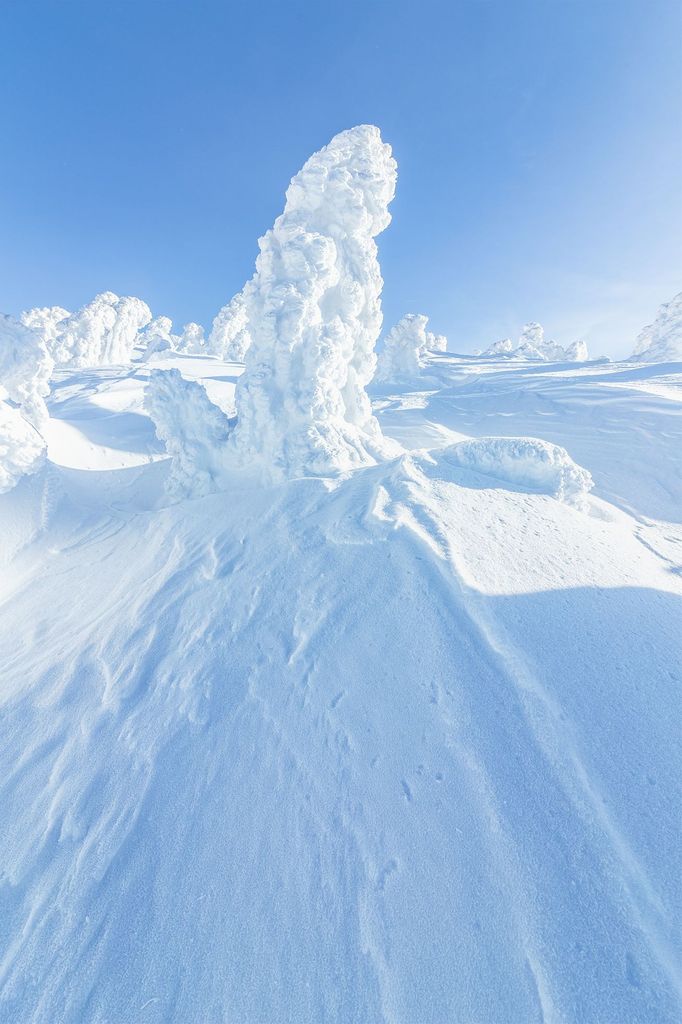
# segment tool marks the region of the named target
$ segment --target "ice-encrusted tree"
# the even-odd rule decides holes
[[[489,346],[482,354],[484,357],[493,356],[504,356],[511,355],[513,351],[513,344],[510,338],[506,338],[497,341]]]
[[[659,307],[654,322],[643,329],[637,338],[633,354],[631,358],[645,362],[653,362],[676,361],[682,359],[682,291],[668,302],[663,304]]]
[[[6,401],[0,400],[0,494],[6,493],[14,487],[22,477],[36,473],[45,464],[46,446],[44,440],[34,426],[26,420],[19,410],[9,405]]]
[[[589,357],[587,345],[584,340],[577,340],[569,345],[565,350],[565,357],[567,361],[578,362],[583,362],[587,361]]]
[[[443,353],[447,351],[447,337],[441,334],[437,334],[427,331],[426,334],[426,347],[428,351]]]
[[[385,336],[383,349],[379,355],[375,379],[381,382],[398,381],[416,376],[423,365],[423,358],[427,349],[427,331],[428,317],[422,314],[410,314],[405,315]]]
[[[197,323],[190,322],[184,325],[182,334],[179,339],[177,347],[179,351],[188,354],[202,354],[206,352],[205,340],[203,327]]]
[[[177,346],[180,339],[172,334],[172,322],[170,318],[163,316],[159,316],[150,321],[138,334],[136,341],[136,346],[142,349],[141,360],[147,361],[154,356],[167,352]]]
[[[245,356],[246,368],[236,388],[237,423],[231,439],[234,456],[242,464],[258,464],[275,477],[343,471],[394,454],[397,446],[383,438],[365,390],[376,368],[374,350],[382,319],[380,297],[383,283],[374,239],[390,222],[388,206],[395,192],[396,164],[377,127],[364,125],[342,132],[309,159],[287,188],[285,210],[260,240],[256,272],[244,295],[251,344]]]
[[[58,325],[58,333],[53,350],[56,363],[60,365],[78,367],[129,363],[138,333],[151,319],[151,313],[148,306],[142,300],[132,297],[120,297],[112,292],[105,292],[98,295],[90,302]]]
[[[59,305],[49,307],[36,307],[22,312],[19,319],[22,324],[32,329],[43,338],[50,352],[51,352],[60,331],[60,324],[71,315],[68,311]]]
[[[234,296],[230,302],[221,308],[212,323],[212,328],[207,341],[207,352],[229,361],[244,361],[246,353],[251,343],[251,336],[249,331],[245,292],[249,287],[250,281],[241,292]]]
[[[44,399],[50,392],[49,379],[55,362],[48,351],[44,336],[7,315],[0,314],[0,398],[3,390],[8,397],[19,406],[25,419],[42,431],[49,417]]]

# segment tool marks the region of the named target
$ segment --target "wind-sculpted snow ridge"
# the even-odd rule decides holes
[[[229,303],[220,309],[213,321],[207,344],[207,351],[225,360],[242,362],[251,343],[251,337],[248,326],[248,318],[246,304],[246,291],[249,287],[250,281],[242,291],[235,295]]]
[[[105,292],[98,295],[89,303],[57,325],[58,332],[53,351],[56,364],[72,367],[124,364],[130,363],[138,332],[151,320],[151,310],[142,300],[132,297],[120,297],[112,292]]]
[[[26,420],[19,410],[0,400],[0,494],[10,491],[22,477],[36,473],[44,464],[46,452],[45,442],[33,425]]]
[[[195,322],[190,322],[184,325],[182,334],[179,339],[177,347],[179,351],[188,354],[201,354],[206,352],[206,347],[203,327]]]
[[[153,421],[158,438],[164,442],[171,459],[170,471],[166,481],[166,492],[174,497],[200,497],[220,488],[221,478],[227,466],[227,440],[232,427],[231,421],[220,408],[210,401],[204,387],[195,381],[185,380],[177,369],[164,370],[152,370],[145,393],[144,404]]]
[[[177,347],[180,339],[172,334],[172,322],[170,318],[163,316],[159,316],[150,321],[138,334],[136,341],[136,346],[142,349],[141,360],[146,361],[156,356],[161,355]]]
[[[232,445],[235,458],[244,465],[255,464],[274,478],[344,471],[394,455],[398,446],[383,437],[365,390],[375,370],[374,349],[382,322],[380,295],[383,286],[374,238],[390,224],[388,206],[395,192],[396,164],[377,127],[363,125],[338,134],[327,146],[313,155],[289,184],[284,212],[260,241],[255,274],[244,295],[251,342],[236,392],[237,422]]]
[[[682,359],[682,291],[669,302],[661,305],[658,310],[654,323],[644,328],[638,336],[632,358],[644,362],[655,362],[674,361]]]
[[[437,335],[427,330],[428,317],[422,314],[406,314],[386,335],[383,348],[378,358],[375,379],[380,382],[394,382],[413,378],[425,364],[427,352],[445,352],[447,348],[447,338],[443,335]]]
[[[575,463],[564,448],[539,439],[527,437],[488,437],[459,442],[439,452],[438,456],[463,468],[535,491],[548,494],[559,500],[582,507],[586,496],[593,486],[593,480],[589,472]]]
[[[3,387],[9,398],[20,406],[24,417],[39,430],[43,429],[49,417],[44,399],[50,392],[49,380],[54,363],[41,334],[8,316],[0,313],[0,398]]]

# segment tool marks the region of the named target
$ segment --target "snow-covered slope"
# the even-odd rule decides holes
[[[682,365],[542,364],[435,354],[410,384],[373,386],[373,409],[382,431],[407,453],[345,474],[268,482],[222,466],[219,492],[183,501],[167,494],[168,458],[144,403],[150,365],[57,371],[49,400],[49,465],[0,498],[0,540],[4,557],[0,660],[0,1022],[359,1022],[674,1022],[680,1017],[680,693],[682,650]],[[230,417],[241,364],[159,352],[153,371],[175,368]],[[547,465],[574,474],[556,445],[594,480],[578,509],[537,468],[545,448],[498,442],[456,447],[471,438],[530,438],[550,442]]]

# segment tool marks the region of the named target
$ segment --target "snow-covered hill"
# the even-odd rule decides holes
[[[265,483],[235,468],[218,493],[177,501],[163,489],[170,464],[144,404],[149,365],[57,370],[49,401],[48,466],[0,498],[3,551],[0,748],[0,1018],[3,1022],[442,1021],[673,1022],[680,1013],[680,670],[682,655],[682,365],[543,364],[432,354],[415,380],[371,390],[378,423],[407,453],[345,474]],[[577,503],[559,499],[554,461],[525,478],[503,444],[465,466],[454,442],[488,436],[536,436],[561,447],[593,477],[594,489]],[[240,364],[173,354],[153,364],[205,383],[209,397],[231,416]]]

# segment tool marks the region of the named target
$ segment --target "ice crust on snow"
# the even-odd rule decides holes
[[[632,358],[647,362],[656,362],[673,361],[682,359],[682,291],[669,302],[661,305],[658,310],[654,322],[643,329],[637,338]]]
[[[393,455],[397,447],[383,438],[365,390],[376,369],[374,349],[382,321],[380,298],[383,283],[374,238],[390,224],[388,206],[395,192],[396,164],[377,127],[364,125],[342,132],[309,159],[287,188],[285,211],[260,241],[256,272],[244,295],[251,343],[245,358],[246,368],[236,387],[237,423],[233,438],[233,453],[244,464],[258,464],[268,473],[278,477],[343,471]]]
[[[33,425],[26,420],[19,410],[0,400],[0,494],[10,491],[22,477],[36,473],[44,464],[46,452],[45,442]]]
[[[582,504],[593,483],[590,473],[575,463],[564,448],[536,438],[524,437],[485,437],[460,442],[445,449],[438,454],[455,465],[507,482],[553,496],[559,500],[578,505]]]
[[[166,492],[176,498],[202,496],[216,489],[227,466],[227,442],[232,426],[231,422],[224,412],[208,398],[205,388],[195,381],[185,380],[177,369],[161,370],[151,370],[144,400],[146,409],[153,421],[158,438],[164,442],[171,459],[170,471],[166,483]]]
[[[388,332],[384,341],[384,346],[378,358],[375,379],[379,382],[392,382],[413,378],[425,364],[427,352],[445,352],[447,348],[447,338],[443,335],[437,335],[427,330],[428,317],[422,314],[414,314],[408,313]]]
[[[73,367],[123,364],[130,363],[138,332],[152,319],[149,307],[140,299],[126,296],[120,297],[112,292],[105,292],[98,295],[89,303],[57,325],[57,337],[54,344],[53,354],[56,364]]]
[[[225,360],[242,362],[251,343],[251,338],[248,326],[248,320],[245,290],[249,288],[250,281],[242,291],[235,295],[229,303],[220,309],[213,321],[207,344],[207,351]]]
[[[19,405],[25,418],[37,428],[42,431],[48,418],[45,399],[50,389],[49,380],[54,364],[43,335],[9,316],[0,313],[0,398],[2,389],[11,400]]]

